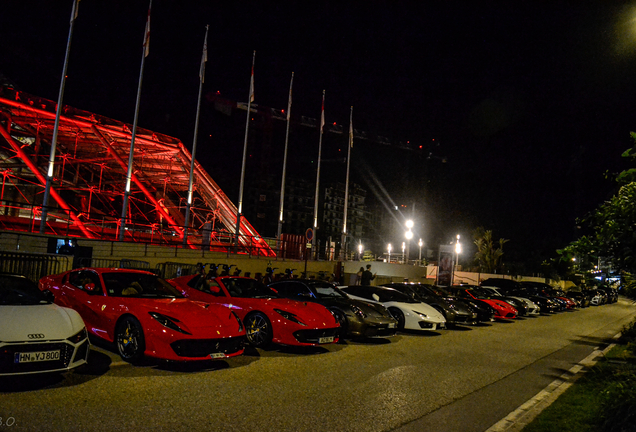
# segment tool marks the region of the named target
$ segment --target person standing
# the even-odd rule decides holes
[[[361,277],[361,285],[366,286],[370,286],[373,279],[375,279],[376,275],[377,274],[372,274],[370,270],[371,266],[369,263],[366,267],[366,269],[363,273]]]
[[[359,271],[357,272],[355,281],[355,285],[361,285],[362,277],[362,276],[364,272],[364,267],[360,267]]]

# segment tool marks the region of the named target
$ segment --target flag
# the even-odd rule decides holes
[[[254,102],[254,70],[255,56],[255,52],[254,50],[253,56],[253,60],[251,72],[250,88],[250,92],[249,99],[250,103]],[[248,115],[249,117],[249,112]]]
[[[209,25],[206,25],[206,31],[203,48],[201,63],[199,77],[200,75],[200,82],[202,83],[204,82],[205,68],[205,64],[207,61],[207,40]]]
[[[71,23],[71,25],[76,18],[77,20],[78,15],[79,1],[81,0],[74,0],[73,9],[72,14]]]
[[[349,142],[352,149],[353,147],[353,132],[352,121],[352,117],[353,107],[351,107],[350,119],[349,138]]]
[[[145,53],[144,56],[147,57],[149,53],[150,28],[150,26],[151,6],[152,2],[151,2],[149,7],[147,21],[146,25],[145,30],[143,45],[145,49]]]
[[[322,133],[322,131],[325,123],[324,112],[324,106],[325,94],[325,90],[323,90],[323,94],[321,112],[321,118],[320,129]]]

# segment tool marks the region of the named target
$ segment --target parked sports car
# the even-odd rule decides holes
[[[53,304],[52,298],[39,290],[37,284],[22,275],[0,274],[0,376],[5,375],[31,374],[46,372],[65,372],[87,363],[90,345],[85,326],[79,314],[73,310]]]
[[[428,304],[439,311],[443,315],[446,320],[446,326],[451,327],[457,324],[475,324],[478,319],[478,313],[466,304],[458,300],[445,297],[443,293],[428,285],[412,283],[388,283],[381,286],[392,288],[411,296],[417,300]]]
[[[495,287],[481,285],[480,288],[484,290],[490,294],[492,298],[494,298],[505,301],[512,305],[519,313],[521,316],[521,310],[518,306],[519,303],[522,303],[524,307],[524,316],[536,316],[540,315],[540,308],[535,302],[528,298],[511,294],[510,292],[504,295]]]
[[[89,333],[115,344],[120,355],[124,360],[134,363],[140,361],[144,356],[177,361],[188,360],[221,359],[243,354],[245,341],[245,331],[239,318],[228,306],[190,301],[165,280],[150,272],[130,269],[82,268],[43,278],[39,281],[40,289],[52,292],[58,305],[72,308],[78,312],[86,324]]]
[[[310,346],[337,342],[340,329],[335,317],[322,305],[312,302],[303,302],[282,298],[262,283],[252,278],[231,276],[221,276],[207,279],[202,275],[191,275],[170,280],[192,300],[217,303],[231,308],[245,323],[248,341],[255,347],[266,347],[272,342],[285,345]]]
[[[385,307],[380,304],[357,300],[350,298],[333,284],[325,281],[302,279],[293,279],[274,282],[268,286],[276,291],[280,296],[295,300],[316,302],[328,308],[340,323],[342,336],[353,338],[368,337],[383,337],[395,335],[397,328],[397,322]]]
[[[482,292],[477,286],[465,285],[455,286],[447,288],[452,292],[459,297],[469,299],[478,300],[488,304],[495,312],[494,319],[515,319],[517,316],[517,310],[508,303],[500,300],[490,298],[487,293]]]
[[[477,323],[494,321],[495,310],[491,306],[484,302],[470,298],[466,298],[459,296],[448,287],[439,285],[434,286],[435,291],[440,293],[445,298],[462,303],[477,313]]]
[[[409,296],[392,288],[388,288],[372,286],[350,286],[346,287],[340,287],[350,298],[379,303],[386,307],[398,323],[398,329],[423,330],[433,330],[444,328],[446,320],[441,313],[429,305],[416,300]]]

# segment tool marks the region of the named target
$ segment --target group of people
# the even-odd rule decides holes
[[[372,280],[377,276],[370,271],[371,265],[367,263],[365,271],[365,267],[360,267],[360,269],[356,275],[356,285],[370,286]]]

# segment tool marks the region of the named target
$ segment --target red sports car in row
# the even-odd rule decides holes
[[[241,355],[246,341],[243,324],[235,312],[227,306],[210,302],[204,303],[187,300],[180,291],[161,278],[150,272],[129,269],[83,268],[45,277],[38,282],[40,290],[49,290],[54,296],[56,304],[76,310],[83,319],[89,333],[116,344],[119,353],[124,360],[134,363],[146,356],[162,359],[180,361],[189,360],[220,359]]]
[[[221,276],[207,279],[202,275],[191,275],[170,280],[190,299],[205,302],[213,302],[231,308],[244,322],[249,343],[257,347],[265,347],[272,342],[285,345],[308,346],[333,343],[338,341],[339,325],[336,319],[328,309],[321,305],[313,302],[305,302],[281,298],[273,291],[257,280],[245,277]]]
[[[460,286],[452,286],[447,289],[457,297],[485,303],[493,309],[495,313],[493,317],[495,319],[515,319],[519,312],[507,302],[489,297],[487,294],[482,292],[479,287],[467,285]]]

